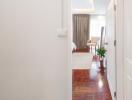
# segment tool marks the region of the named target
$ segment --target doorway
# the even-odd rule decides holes
[[[84,73],[86,74],[85,71],[89,69],[90,66],[91,68],[93,61],[93,57],[97,58],[96,57],[97,53],[97,49],[98,49],[102,41],[106,48],[108,52],[106,56],[107,60],[108,61],[103,64],[108,64],[104,67],[108,67],[113,66],[114,71],[115,69],[115,62],[111,61],[112,58],[115,58],[115,48],[113,44],[114,44],[114,41],[107,41],[110,40],[115,40],[115,37],[109,37],[109,35],[105,33],[112,31],[111,32],[113,33],[110,35],[115,36],[115,19],[111,19],[114,18],[115,18],[115,16],[114,9],[109,8],[111,7],[110,6],[113,8],[114,3],[115,2],[111,0],[111,2],[105,2],[105,0],[94,0],[96,1],[88,0],[89,1],[85,0],[84,2],[77,0],[72,0],[71,14],[71,31],[72,34],[70,38],[71,38],[72,51],[71,49],[72,55],[71,70],[73,71],[74,68],[75,70],[79,71],[76,69],[83,70],[85,69]],[[112,75],[109,75],[108,80],[110,91],[113,99],[111,100],[115,100],[114,93],[115,95],[116,90],[116,86],[115,71],[112,73],[114,73],[112,77]],[[96,38],[98,40],[99,44],[97,47],[93,46],[91,46],[91,49],[87,44],[87,42],[93,38]],[[81,40],[78,39],[79,36],[80,38],[82,34],[80,34],[79,35],[79,30],[76,29],[78,25],[79,29],[84,32],[83,35],[85,35],[84,38],[82,38],[84,44],[86,44],[82,46],[81,43],[79,43]],[[112,11],[114,11],[113,12],[109,14],[108,12],[110,11],[104,9],[106,9],[106,8]],[[83,29],[90,25],[89,30]],[[107,76],[112,72],[107,70]],[[113,52],[111,58],[109,56],[111,51]],[[112,48],[113,49],[108,48],[109,46],[110,43]],[[80,28],[81,26],[81,24],[84,25],[86,25],[82,27],[84,28]],[[87,25],[86,21],[91,23],[88,25]],[[99,7],[101,8],[102,6],[102,12],[99,8]],[[85,19],[85,21],[83,21],[80,18]],[[76,23],[80,23],[76,24],[76,28],[74,24]],[[96,61],[96,63],[99,67],[99,63],[98,61],[98,65]],[[74,1],[76,4],[73,5]],[[112,63],[110,66],[109,64],[112,62]],[[89,7],[90,5],[90,8],[86,8]],[[90,2],[89,3],[89,4],[86,3]],[[103,3],[105,5],[102,5]],[[85,17],[85,18],[82,17],[86,16]],[[100,34],[104,33],[103,34],[103,35]],[[74,77],[72,76],[71,76],[72,78]],[[78,21],[81,20],[80,22]],[[85,30],[85,32],[83,31],[84,30]],[[89,34],[84,34],[87,33]],[[93,98],[95,97],[90,97]],[[97,99],[92,99],[95,100]],[[99,5],[100,3],[101,5]],[[81,22],[85,22],[83,23]],[[79,25],[80,24],[80,27],[79,26]],[[108,28],[108,32],[107,30]],[[79,40],[79,42],[77,41]],[[108,47],[107,45],[108,43]],[[88,98],[90,98],[89,96]],[[72,100],[74,100],[73,98]],[[109,16],[111,17],[108,17]],[[101,39],[98,39],[99,38]],[[83,72],[82,73],[83,75]],[[88,76],[88,73],[87,74]]]

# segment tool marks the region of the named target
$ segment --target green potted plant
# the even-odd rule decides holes
[[[103,63],[106,53],[106,49],[103,47],[101,47],[97,49],[97,55],[99,56],[100,60],[100,69],[103,70],[104,70],[104,67]]]

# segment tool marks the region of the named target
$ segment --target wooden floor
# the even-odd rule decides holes
[[[88,53],[89,51],[90,53],[90,48],[88,47],[84,48],[82,48],[74,50],[72,51],[75,52],[84,52],[82,53],[86,52]]]
[[[106,72],[102,73],[99,71],[99,66],[98,59],[96,59],[96,56],[93,60],[93,65],[92,63],[91,69],[77,69],[73,70],[73,81],[72,85],[73,83],[72,89],[73,87],[72,93],[73,91],[73,99],[71,100],[112,100],[110,92],[108,83],[107,81]]]

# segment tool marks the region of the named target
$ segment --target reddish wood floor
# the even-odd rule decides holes
[[[93,63],[91,69],[87,70],[88,69],[79,69],[73,70],[73,84],[72,82],[73,86],[73,99],[71,100],[112,100],[110,92],[108,83],[106,75],[106,72],[102,73],[101,74],[98,67],[99,63],[97,61],[99,60],[95,57],[94,56]]]
[[[75,52],[89,52],[90,50],[90,48],[88,47],[84,48],[82,48],[74,50],[72,51]]]

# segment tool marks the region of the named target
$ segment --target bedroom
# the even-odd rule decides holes
[[[81,52],[82,53],[80,54],[85,53],[84,55],[87,55],[92,56],[89,58],[91,61],[88,62],[92,62],[92,58],[93,55],[96,55],[96,51],[99,46],[100,46],[101,35],[102,33],[103,42],[105,42],[105,35],[106,19],[105,15],[107,4],[107,2],[103,0],[94,0],[96,1],[90,0],[83,0],[85,1],[77,0],[72,0],[72,33],[73,31],[72,38],[72,47],[73,57],[77,53]],[[87,63],[88,64],[84,66],[88,68],[89,64]],[[78,66],[74,65],[72,66],[76,66],[76,67]]]

